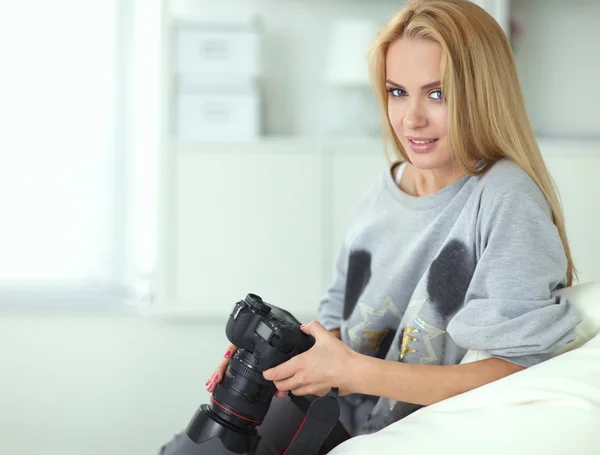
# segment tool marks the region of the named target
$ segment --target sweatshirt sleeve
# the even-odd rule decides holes
[[[492,356],[527,367],[548,359],[553,351],[574,339],[574,328],[580,321],[580,316],[564,297],[552,297],[552,291],[564,286],[567,264],[566,256],[557,230],[552,220],[549,207],[540,190],[526,173],[486,187],[481,195],[480,206],[471,224],[473,228],[472,234],[477,250],[478,261],[465,297],[465,303],[448,324],[448,333],[457,344],[465,349],[486,351]]]
[[[328,330],[338,329],[341,327],[343,314],[346,279],[346,274],[348,259],[348,250],[344,242],[339,252],[334,271],[334,277],[332,283],[319,303],[319,322]]]

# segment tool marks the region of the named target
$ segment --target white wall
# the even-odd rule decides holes
[[[385,164],[382,140],[267,140],[255,143],[210,145],[178,150],[176,157],[177,168],[176,187],[174,194],[176,235],[169,239],[174,261],[168,268],[174,275],[172,297],[165,302],[165,307],[181,307],[211,315],[226,314],[229,310],[229,302],[244,296],[247,292],[257,293],[273,304],[283,306],[304,322],[315,317],[318,302],[331,282],[334,262],[350,215],[358,201],[379,175]]]
[[[600,3],[596,0],[579,0],[566,2],[562,0],[513,0],[513,15],[517,24],[522,28],[521,36],[514,38],[514,52],[528,109],[533,126],[537,134],[547,136],[560,135],[586,135],[600,137],[600,104],[596,81],[600,80],[600,63],[598,47],[600,40]]]
[[[224,333],[224,321],[206,322],[202,325],[158,321],[130,313],[76,311],[38,312],[9,312],[3,309],[0,315],[0,453],[22,455],[148,455],[157,453],[160,446],[176,432],[184,428],[200,404],[209,402],[204,384],[227,345]]]

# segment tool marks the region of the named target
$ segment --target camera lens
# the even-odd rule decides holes
[[[211,411],[231,424],[246,429],[252,429],[261,423],[268,410],[276,388],[272,382],[265,380],[257,366],[257,362],[254,355],[243,349],[239,349],[231,360],[227,372],[221,383],[216,388],[212,398]]]

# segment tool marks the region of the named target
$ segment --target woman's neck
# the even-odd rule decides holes
[[[407,162],[407,166],[402,176],[399,186],[405,193],[417,197],[422,197],[429,196],[439,191],[463,177],[466,173],[456,164],[443,168],[439,168],[427,170],[419,169]]]

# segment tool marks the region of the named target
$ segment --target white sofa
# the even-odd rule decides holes
[[[342,444],[332,451],[330,455],[393,454],[496,455],[543,455],[600,455],[600,283],[587,283],[560,290],[581,312],[583,320],[577,327],[575,340],[550,360],[479,388],[421,409],[408,417],[372,435],[356,437]],[[468,352],[464,363],[487,357],[485,352]]]

